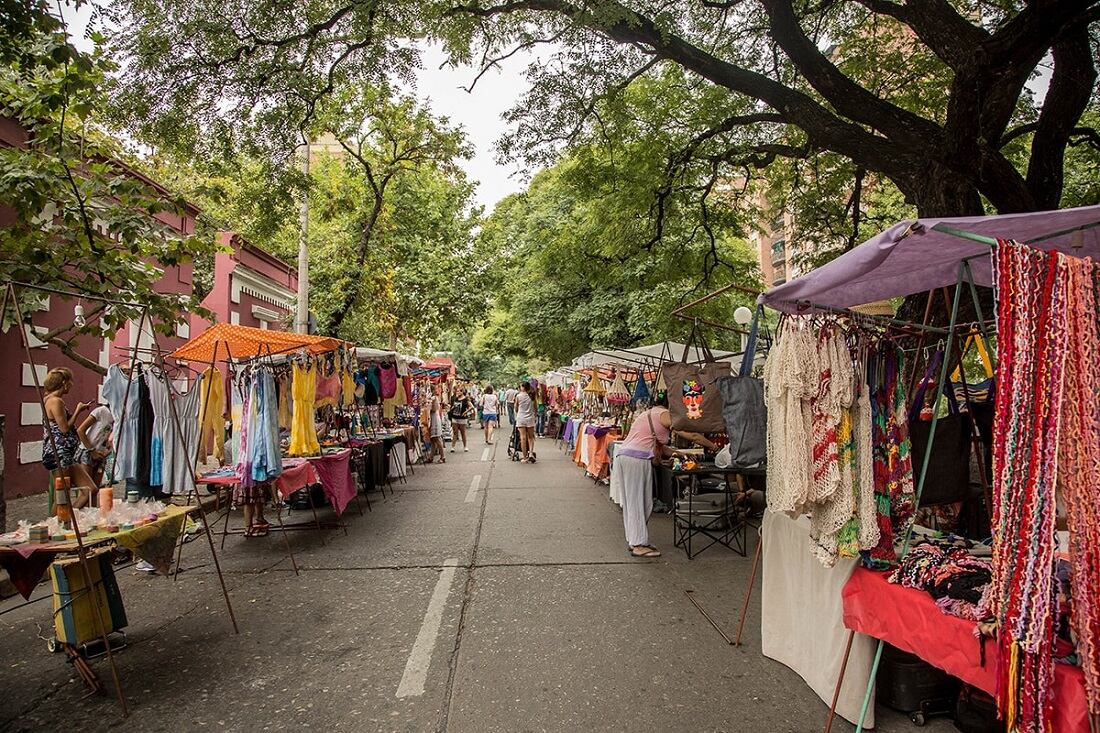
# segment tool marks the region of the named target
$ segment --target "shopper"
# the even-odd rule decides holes
[[[112,449],[111,435],[115,420],[108,406],[99,405],[93,409],[85,420],[81,423],[76,432],[82,446],[77,452],[76,460],[84,469],[90,478],[92,488],[98,487],[103,475],[103,470],[107,457]],[[89,503],[94,492],[82,493],[73,503],[78,508]]]
[[[485,441],[487,445],[492,445],[492,438],[495,426],[499,426],[499,397],[494,391],[493,385],[487,385],[481,399],[481,409],[484,421],[485,429]]]
[[[73,387],[73,374],[68,368],[53,368],[47,374],[43,383],[45,413],[43,427],[43,465],[57,476],[69,478],[73,489],[86,489],[90,492],[96,488],[91,478],[77,459],[77,453],[80,447],[80,439],[77,435],[75,421],[90,407],[81,401],[71,414],[66,407],[64,397]],[[86,504],[89,498],[79,491],[73,501],[79,506]]]
[[[671,435],[671,418],[667,405],[667,398],[663,394],[656,401],[653,407],[636,416],[625,440],[616,450],[611,474],[612,494],[622,497],[623,522],[630,556],[637,558],[659,558],[661,554],[649,541],[647,523],[653,507],[653,458],[674,456],[678,453],[669,446]],[[680,432],[676,434],[706,448],[713,450],[717,447],[701,434]]]
[[[437,396],[433,396],[430,403],[429,426],[429,433],[431,448],[427,460],[431,464],[437,455],[440,463],[445,463],[445,447],[442,435],[442,427],[444,411],[441,398]]]
[[[516,417],[516,425],[519,432],[521,451],[523,455],[522,462],[531,463],[536,462],[535,443],[535,428],[537,420],[535,402],[530,385],[526,382],[522,382],[514,402]]]
[[[464,452],[469,452],[467,433],[468,422],[475,412],[473,402],[467,394],[464,388],[460,388],[452,400],[449,411],[449,416],[452,427],[452,441],[450,452],[454,453],[460,437],[462,442]]]
[[[514,426],[515,424],[515,407],[514,403],[518,391],[514,387],[509,387],[504,394],[504,399],[508,415],[509,425]]]

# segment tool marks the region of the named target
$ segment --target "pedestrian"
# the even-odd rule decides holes
[[[481,408],[485,426],[485,441],[487,445],[492,445],[492,439],[494,427],[499,425],[499,397],[494,391],[493,385],[487,385],[481,399]]]
[[[458,391],[452,400],[449,412],[450,421],[452,425],[452,441],[450,452],[454,453],[460,437],[465,452],[469,452],[467,434],[468,421],[474,413],[473,402],[466,392],[465,388],[460,387]]]
[[[629,554],[635,558],[659,558],[661,553],[650,543],[647,524],[653,505],[653,460],[680,455],[669,445],[671,438],[671,420],[666,396],[662,394],[655,402],[653,407],[636,416],[627,437],[616,450],[611,474],[612,494],[621,497],[624,527]],[[677,435],[712,450],[717,447],[701,434],[680,432]]]
[[[102,478],[104,465],[112,447],[111,436],[114,423],[113,415],[108,407],[100,405],[93,409],[85,420],[81,423],[76,432],[82,446],[78,451],[76,457],[77,463],[83,467],[91,480],[91,488],[97,488]],[[83,493],[73,503],[77,509],[91,502],[93,492]]]
[[[94,482],[77,459],[77,453],[80,447],[80,439],[77,434],[75,421],[89,408],[88,404],[80,402],[72,413],[68,411],[63,398],[73,387],[73,375],[70,369],[61,367],[49,370],[43,382],[45,413],[43,427],[42,464],[57,476],[69,478],[73,489],[95,490]],[[87,503],[88,499],[79,492],[74,502]]]
[[[441,397],[433,395],[430,405],[429,422],[429,436],[431,448],[426,462],[432,463],[437,455],[440,463],[446,463],[445,448],[442,435],[442,429],[444,410]]]
[[[536,462],[535,443],[535,428],[537,420],[535,404],[530,385],[522,381],[514,402],[516,418],[516,423],[519,433],[521,450],[523,454],[522,462],[531,463]]]
[[[504,395],[504,400],[507,408],[508,418],[510,426],[515,426],[515,407],[514,402],[518,391],[512,387],[508,387]]]

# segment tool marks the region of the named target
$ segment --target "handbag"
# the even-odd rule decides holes
[[[693,327],[680,362],[667,365],[662,371],[669,387],[669,404],[673,430],[701,433],[718,433],[726,429],[722,413],[722,401],[717,382],[729,373],[728,365],[715,362],[713,356],[697,328]],[[704,364],[687,364],[687,355],[694,342],[704,356]]]
[[[651,411],[647,411],[647,418],[652,435],[655,441],[655,447],[654,454],[651,458],[651,463],[656,466],[662,465],[662,452],[663,444],[656,440],[656,432],[653,424]]]
[[[758,306],[750,331],[738,375],[723,377],[719,382],[719,391],[723,401],[722,414],[729,440],[729,465],[736,468],[746,468],[760,466],[767,461],[767,413],[762,380],[751,376],[757,343],[759,324],[763,314],[763,306]]]
[[[964,501],[970,496],[970,460],[972,445],[971,421],[969,416],[960,412],[954,389],[944,389],[943,393],[947,401],[949,413],[938,419],[931,453],[919,500],[921,507]],[[943,358],[943,352],[939,350],[930,362],[925,374],[914,394],[909,419],[910,446],[914,475],[914,480],[918,480],[931,432],[931,422],[920,420],[920,414],[931,377]]]

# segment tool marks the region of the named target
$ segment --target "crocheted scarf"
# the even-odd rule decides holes
[[[1097,274],[1091,262],[1001,241],[994,254],[997,303],[999,372],[994,428],[993,601],[1000,628],[998,640],[1001,656],[999,703],[1009,731],[1040,732],[1048,731],[1052,702],[1055,604],[1056,490],[1061,492],[1069,521],[1073,561],[1074,619],[1091,712],[1097,711],[1100,664],[1096,649],[1100,631],[1097,603],[1100,596],[1100,546],[1098,542],[1100,475],[1097,415],[1100,408],[1100,368],[1097,363]]]

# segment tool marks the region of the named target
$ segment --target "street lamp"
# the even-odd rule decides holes
[[[740,306],[734,310],[733,319],[742,328],[746,326],[752,321],[753,315],[752,310],[744,306]],[[741,333],[741,351],[744,352],[747,348],[747,334]]]

